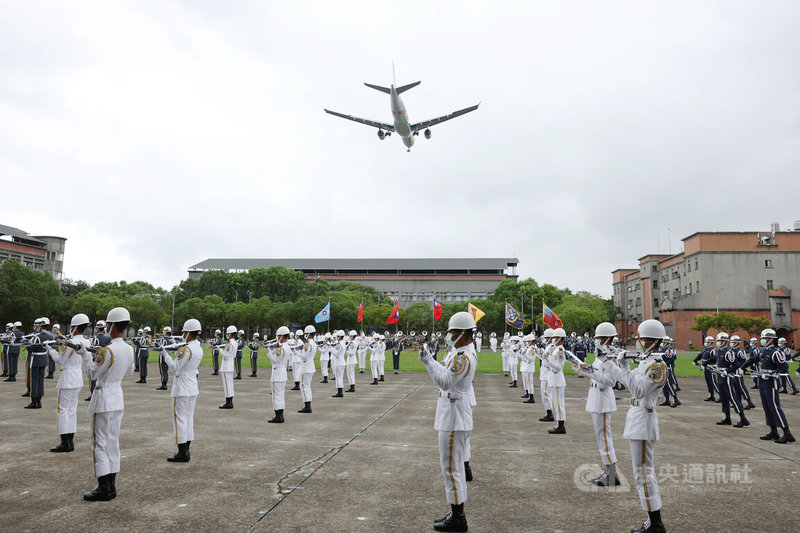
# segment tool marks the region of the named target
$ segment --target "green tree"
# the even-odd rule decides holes
[[[63,308],[62,302],[63,296],[57,282],[47,273],[29,268],[24,266],[16,260],[5,260],[0,267],[0,317],[5,322],[21,321],[26,328],[38,317],[52,317],[53,310]]]

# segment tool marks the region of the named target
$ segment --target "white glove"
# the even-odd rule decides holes
[[[736,371],[736,375],[738,376],[742,376],[743,374],[743,370],[740,368],[739,367]]]
[[[58,353],[54,348],[50,347],[48,349],[48,354],[52,357],[54,357],[58,355]]]
[[[86,349],[86,348],[82,343],[79,348],[76,351],[77,354],[83,358],[85,358],[89,353]]]

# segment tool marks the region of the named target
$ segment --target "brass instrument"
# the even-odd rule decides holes
[[[273,350],[277,348],[280,344],[278,339],[270,339],[265,341],[264,341],[262,345],[265,349],[269,350]]]

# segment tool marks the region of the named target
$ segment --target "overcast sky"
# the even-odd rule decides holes
[[[800,4],[792,1],[646,2],[225,2],[188,0],[184,2],[0,2],[0,176],[5,197],[0,222],[32,233],[67,237],[65,276],[89,281],[142,279],[168,288],[185,277],[188,266],[210,257],[518,257],[521,276],[610,296],[612,269],[635,266],[642,254],[681,250],[681,239],[697,231],[767,230],[774,220],[785,229],[800,216]],[[390,85],[394,59],[398,85],[423,80],[421,85],[402,95],[412,123],[481,102],[480,110],[433,128],[432,140],[419,138],[409,154],[396,135],[380,142],[375,129],[326,115],[322,107],[389,123],[389,97],[362,84]]]

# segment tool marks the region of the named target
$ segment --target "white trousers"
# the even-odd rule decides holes
[[[358,365],[360,370],[364,370],[365,369],[366,359],[366,350],[362,351],[357,351]]]
[[[378,362],[378,371],[381,377],[384,376],[385,360],[386,362],[385,356],[385,355],[379,359]]]
[[[522,376],[523,386],[526,392],[533,394],[535,393],[534,380],[534,373],[529,371],[525,371],[527,372],[522,372]]]
[[[464,466],[467,441],[470,431],[439,431],[438,439],[440,464],[444,481],[447,502],[452,505],[463,504],[467,499],[467,487]]]
[[[348,385],[355,385],[355,365],[356,364],[352,363],[346,365],[348,381]]]
[[[518,361],[516,357],[509,357],[508,359],[509,367],[509,371],[513,381],[517,381],[517,370],[518,372],[517,363]]]
[[[329,372],[328,367],[329,359],[320,359],[320,368],[323,377],[327,377]]]
[[[173,424],[176,437],[176,444],[181,444],[190,441],[194,441],[194,434],[193,430],[194,420],[194,410],[197,399],[197,395],[192,396],[181,396],[172,398],[173,402]]]
[[[337,385],[337,388],[343,388],[344,384],[343,382],[345,365],[342,364],[338,365],[334,362],[333,370]]]
[[[271,381],[271,396],[272,400],[273,410],[278,410],[285,409],[285,391],[286,381]]]
[[[370,368],[373,379],[378,379],[379,376],[378,361],[377,359],[372,359],[371,357],[370,362]]]
[[[300,384],[302,401],[305,402],[312,402],[312,397],[311,382],[313,377],[313,373],[304,373]]]
[[[111,473],[117,473],[120,469],[120,459],[119,436],[123,414],[123,410],[114,411],[92,414],[91,424],[90,445],[94,467],[94,477],[98,478]]]
[[[233,372],[219,372],[222,380],[225,398],[230,398],[234,397]]]
[[[68,389],[58,389],[57,431],[59,435],[72,433],[76,433],[77,417],[77,408],[80,390],[79,388],[72,388]]]
[[[470,461],[471,455],[471,442],[470,435],[471,437],[471,432],[467,432],[465,447],[464,455],[463,459],[465,463],[466,462]]]
[[[565,406],[565,398],[564,396],[565,386],[555,386],[549,388],[549,393],[552,411],[553,411],[553,415],[556,421],[565,421],[566,417]]]
[[[503,372],[506,373],[509,371],[509,363],[508,356],[504,354],[501,355],[502,362]]]
[[[612,413],[601,413],[591,412],[597,444],[604,465],[615,464],[617,461],[613,442],[612,427]]]
[[[634,479],[639,495],[643,510],[650,512],[660,510],[662,506],[660,495],[653,462],[654,454],[654,445],[655,441],[639,440],[630,440],[631,455]]]
[[[550,403],[549,388],[546,379],[542,379],[540,382],[541,399],[542,403],[545,407],[547,409],[552,411],[552,406]]]

